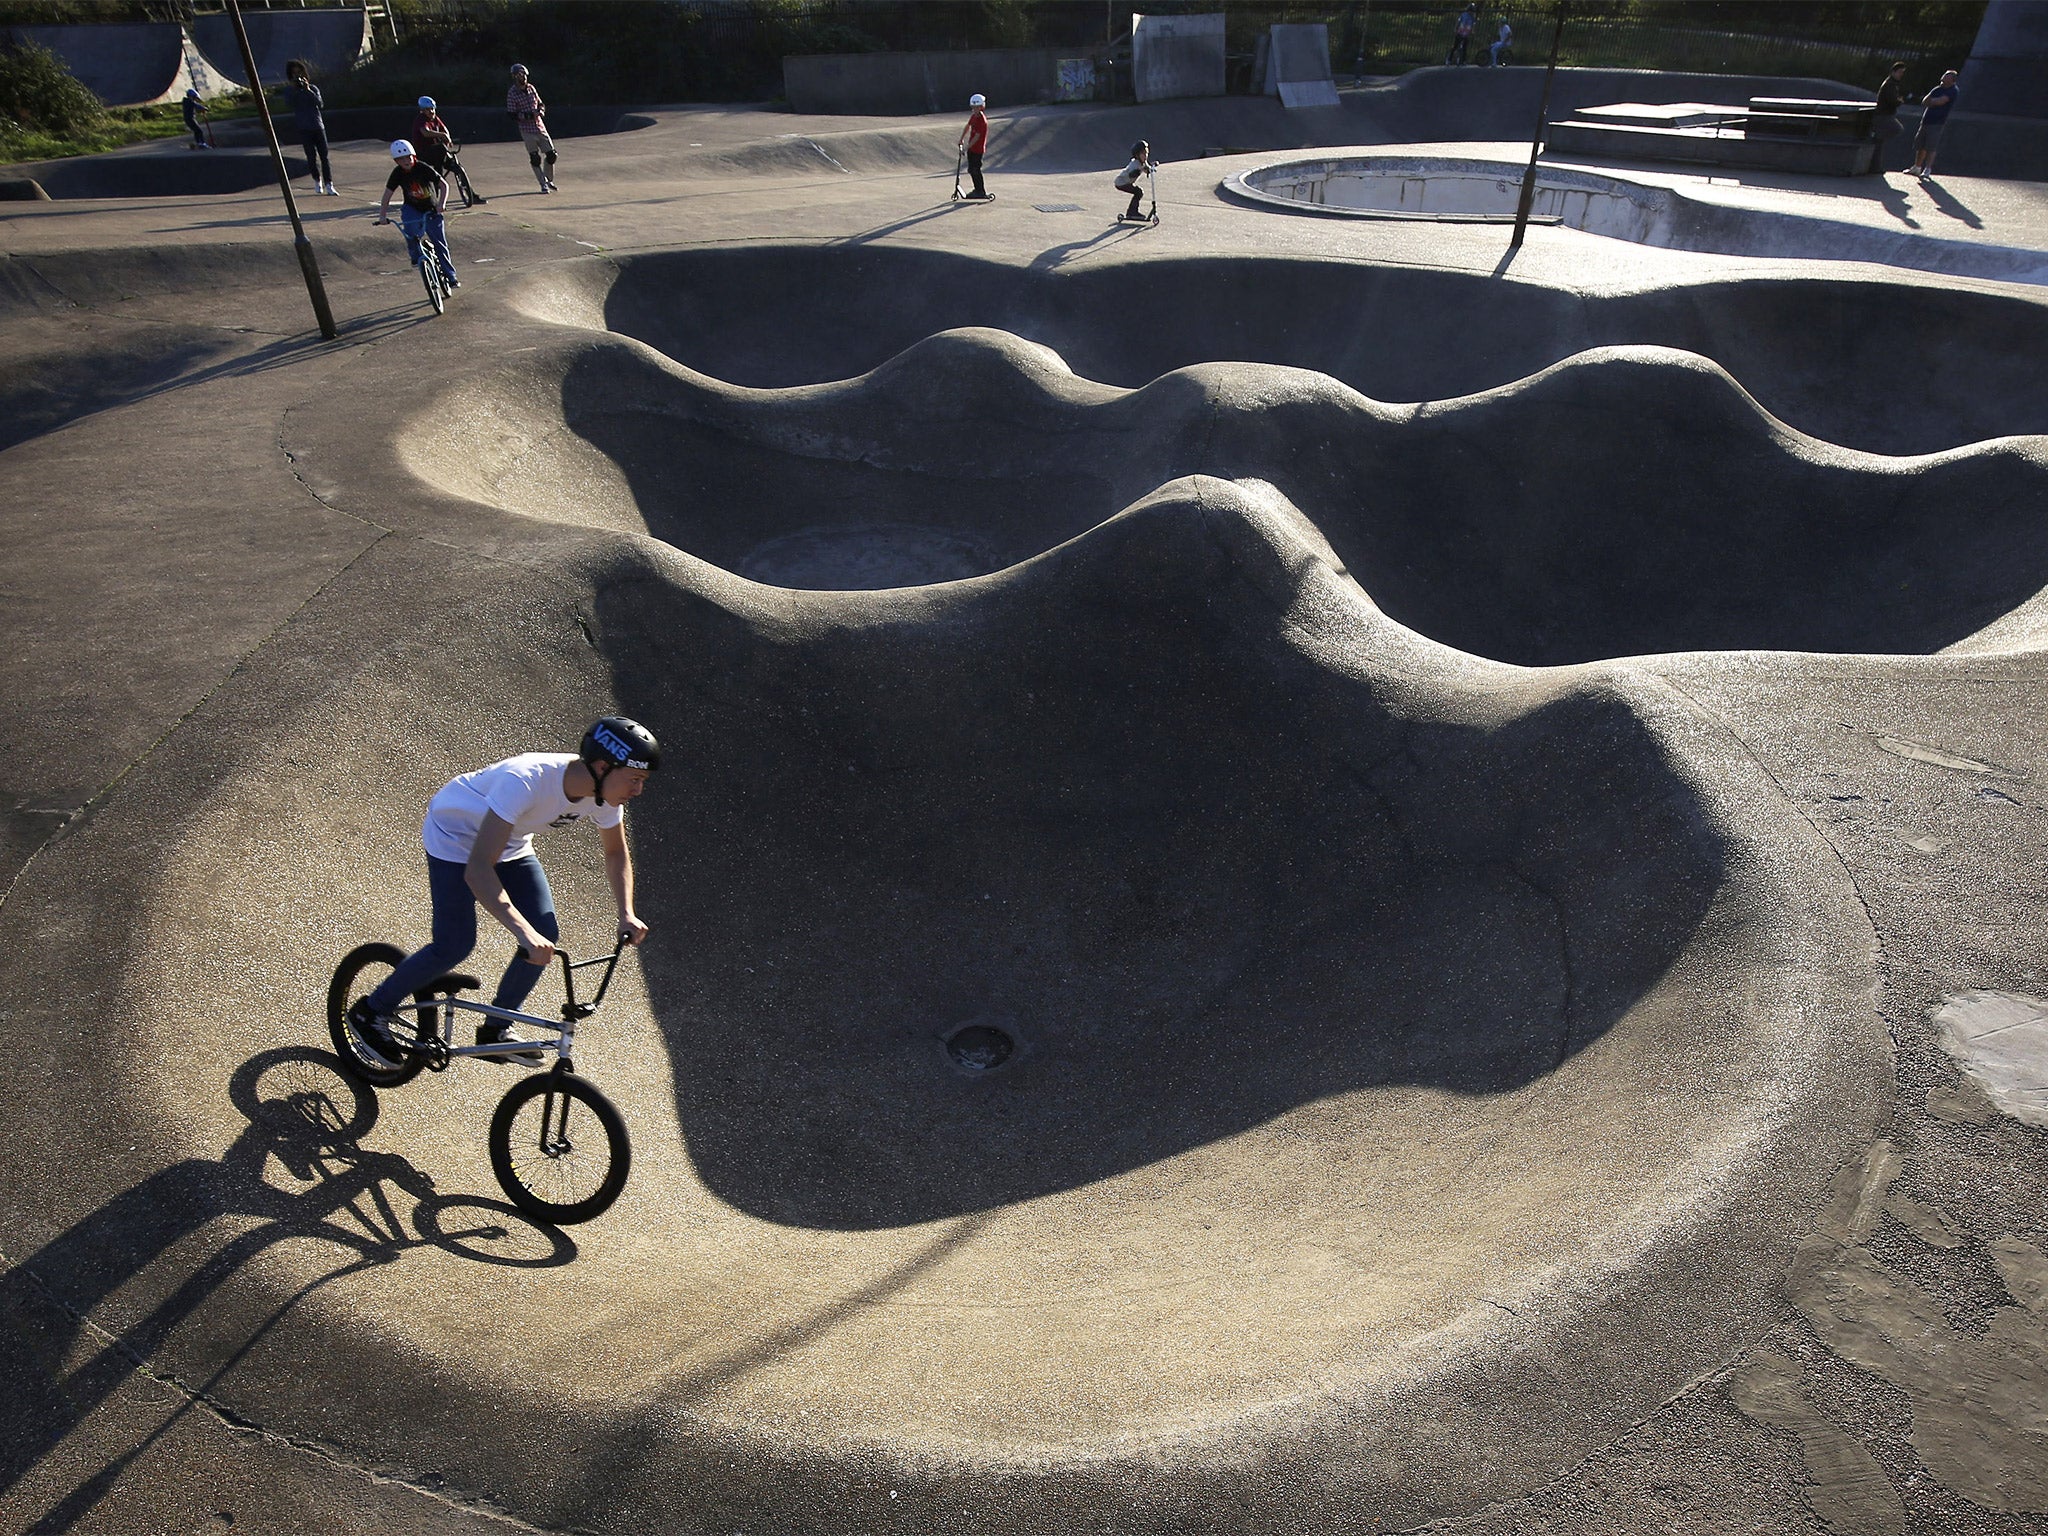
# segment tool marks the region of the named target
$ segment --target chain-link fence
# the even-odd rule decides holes
[[[1747,4],[1717,18],[1705,7],[1686,7],[1690,15],[1665,17],[1646,7],[1633,14],[1567,15],[1558,37],[1560,66],[1574,67],[1823,78],[1874,89],[1894,60],[1906,60],[1910,76],[1931,85],[1944,68],[1959,67],[1970,51],[1982,7],[1948,9],[1951,14],[1911,25],[1834,17],[1792,4],[1761,13]],[[1457,14],[1455,6],[1384,3],[1334,8],[1329,16],[1333,61],[1340,77],[1395,74],[1447,61]],[[1467,59],[1481,63],[1503,20],[1512,27],[1511,60],[1517,64],[1545,64],[1557,24],[1552,7],[1525,6],[1506,9],[1480,9]]]
[[[617,101],[758,100],[780,93],[782,57],[794,54],[1048,47],[1080,53],[1128,52],[1132,14],[1223,13],[1233,81],[1246,84],[1258,39],[1273,22],[1324,22],[1336,78],[1382,77],[1445,62],[1460,5],[1448,0],[879,0],[389,0],[404,42],[348,86],[336,81],[329,99],[416,94],[415,84],[474,72],[480,90],[508,56],[544,61],[557,97]],[[1893,58],[1909,61],[1909,88],[1922,91],[1968,56],[1985,0],[1909,0],[1891,5],[1809,0],[1574,0],[1563,28],[1559,61],[1568,66],[1821,78],[1873,89]],[[1516,0],[1505,7],[1478,5],[1468,60],[1479,64],[1503,20],[1513,28],[1512,64],[1542,64],[1548,56],[1556,7],[1541,0]]]

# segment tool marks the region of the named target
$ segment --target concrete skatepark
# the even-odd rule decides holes
[[[337,148],[342,207],[305,207],[343,336],[317,339],[274,191],[8,205],[0,491],[9,510],[5,1024],[15,1066],[0,1233],[5,1524],[22,1530],[1475,1532],[2048,1531],[2048,1165],[2040,876],[2048,446],[2041,286],[1785,247],[1799,221],[2021,252],[2048,249],[2041,187],[1961,178],[1849,185],[1630,173],[1767,230],[1754,252],[1667,248],[1543,226],[1513,255],[1499,226],[1300,217],[1243,206],[1221,183],[1313,140],[1501,162],[1511,143],[1441,143],[1438,112],[1367,90],[1310,130],[1262,101],[998,113],[990,207],[948,201],[956,123],[670,108],[636,131],[564,140],[560,197],[537,196],[517,145],[465,153],[488,205],[450,218],[464,288],[435,320],[374,206],[382,146]],[[365,938],[420,939],[419,807],[455,771],[575,736],[614,705],[660,731],[672,762],[630,814],[652,938],[579,1048],[634,1128],[634,1180],[606,1218],[556,1232],[506,1207],[483,1159],[483,1125],[509,1074],[473,1062],[375,1097],[332,1070],[320,1006],[334,960]],[[570,944],[595,950],[609,910],[593,845],[546,849]],[[1139,133],[1165,158],[1158,227],[1112,230],[1109,175]],[[944,1041],[969,1024],[1012,1041],[999,1071],[964,1071]]]

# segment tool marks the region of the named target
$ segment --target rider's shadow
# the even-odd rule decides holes
[[[39,1532],[68,1530],[143,1452],[200,1399],[312,1290],[363,1269],[397,1261],[410,1249],[431,1246],[483,1263],[534,1268],[565,1264],[577,1255],[573,1240],[495,1200],[438,1194],[432,1179],[397,1154],[370,1151],[358,1144],[378,1118],[377,1097],[341,1074],[334,1056],[306,1047],[263,1051],[242,1065],[230,1082],[231,1099],[250,1123],[218,1160],[189,1159],[163,1169],[121,1193],[0,1277],[0,1336],[12,1357],[5,1375],[8,1401],[0,1421],[0,1493],[13,1486],[138,1370],[144,1370],[167,1339],[245,1264],[274,1243],[312,1237],[343,1249],[342,1261],[285,1298],[252,1327],[206,1381],[182,1386],[195,1395],[146,1437],[59,1499],[31,1528]],[[161,1299],[112,1336],[91,1317],[102,1302],[146,1273]],[[219,1217],[244,1218],[237,1230],[193,1258],[190,1239]],[[300,1188],[272,1182],[273,1166]]]

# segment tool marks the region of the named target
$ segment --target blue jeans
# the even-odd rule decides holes
[[[465,864],[427,857],[432,908],[432,939],[406,959],[365,999],[374,1010],[387,1013],[414,992],[433,983],[459,965],[475,948],[477,936],[477,901],[466,880]],[[538,859],[530,855],[496,864],[495,871],[517,911],[553,943],[560,933],[548,881]],[[519,1010],[545,970],[523,960],[524,950],[516,951],[499,983],[493,1004],[506,1009]]]
[[[446,243],[444,215],[437,211],[421,211],[404,204],[400,210],[401,216],[400,225],[407,242],[411,261],[416,265],[422,258],[422,242],[430,244],[442,272],[452,283],[457,275]]]

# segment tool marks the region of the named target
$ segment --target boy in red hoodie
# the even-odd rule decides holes
[[[974,199],[987,200],[990,196],[985,187],[982,169],[988,134],[989,125],[985,110],[986,100],[984,95],[977,93],[970,97],[970,116],[956,147],[965,147],[966,161],[975,189],[971,195]]]

